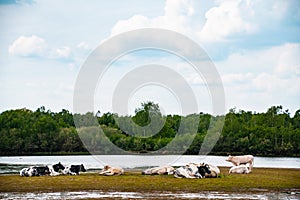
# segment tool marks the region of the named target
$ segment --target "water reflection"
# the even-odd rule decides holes
[[[114,199],[118,198],[125,199],[247,199],[251,200],[262,199],[295,199],[295,200],[300,198],[300,193],[293,192],[283,193],[252,193],[235,193],[213,192],[189,193],[172,193],[168,192],[164,193],[150,193],[128,192],[112,192],[92,191],[84,192],[63,192],[41,193],[0,193],[0,199],[6,199],[4,200],[13,199],[30,199],[34,200],[45,199],[95,199],[104,198]]]

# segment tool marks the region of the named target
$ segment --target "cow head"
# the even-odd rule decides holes
[[[201,165],[197,167],[199,172],[202,177],[206,176],[204,175],[207,174],[211,174],[211,172],[210,168],[208,164],[201,164]]]
[[[52,166],[54,170],[54,171],[58,172],[60,170],[64,170],[65,168],[60,162],[59,163]]]
[[[109,165],[105,165],[103,169],[105,171],[111,168]]]
[[[80,165],[80,169],[82,172],[86,172],[86,169],[85,169],[83,164]]]
[[[147,169],[143,171],[142,170],[142,175],[151,175],[152,171],[151,169]]]
[[[233,157],[234,156],[229,155],[227,159],[226,160],[226,161],[231,162]]]

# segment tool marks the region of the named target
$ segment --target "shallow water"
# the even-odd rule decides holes
[[[117,199],[242,199],[257,200],[255,199],[264,200],[273,199],[288,200],[296,200],[300,199],[300,194],[295,192],[283,193],[232,193],[212,192],[190,193],[149,193],[127,192],[110,192],[92,191],[87,192],[62,192],[40,193],[0,193],[0,199],[10,200],[25,199],[39,200],[42,199],[78,199],[104,198]]]

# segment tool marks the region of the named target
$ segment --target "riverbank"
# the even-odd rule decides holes
[[[11,152],[0,152],[0,156],[7,157],[29,156],[73,156],[88,155],[92,155],[97,156],[97,154],[91,154],[91,153],[87,151],[77,152],[66,152],[63,151],[59,152],[35,152],[18,154]],[[278,157],[284,157],[295,158],[300,157],[300,154],[289,154],[283,155],[276,153],[273,154],[254,154],[256,158],[257,157],[271,157],[269,158]],[[227,156],[230,154],[227,152],[216,152],[208,154],[210,156]],[[142,152],[130,152],[134,155],[146,155],[150,152],[144,151]],[[231,155],[242,155],[245,153],[241,152],[230,152]],[[170,153],[168,154],[161,154],[163,155],[180,155],[182,154]],[[184,154],[182,155],[190,156],[199,155],[197,154]],[[104,154],[99,154],[100,156]]]
[[[17,175],[6,175],[0,176],[0,181],[1,185],[0,190],[1,193],[11,193],[15,192],[24,193],[61,192],[75,192],[90,191],[113,192],[121,192],[164,193],[168,192],[177,193],[187,193],[212,192],[210,191],[231,193],[238,192],[247,193],[282,192],[287,193],[292,192],[296,193],[300,192],[300,170],[296,169],[254,168],[253,173],[249,174],[228,174],[229,167],[222,167],[220,177],[213,179],[176,179],[171,175],[151,176],[141,175],[141,171],[127,171],[124,175],[111,177],[98,175],[98,173],[84,173],[78,176],[60,176],[52,177],[48,176],[38,177],[21,177]]]
[[[99,156],[85,155],[77,156],[31,156],[9,157],[0,157],[0,174],[18,174],[20,170],[24,167],[33,166],[39,166],[52,165],[61,162],[65,166],[72,164],[83,164],[88,171],[93,170],[101,170],[106,163],[112,166],[118,166],[123,168],[132,169],[144,169],[149,167],[166,165],[179,166],[183,166],[189,163],[210,163],[217,166],[222,166],[229,167],[233,164],[225,161],[227,157],[223,156],[190,156],[184,155],[178,156],[166,155],[154,156],[132,155],[116,155],[112,156],[104,155]],[[254,167],[259,168],[295,168],[300,169],[299,162],[300,164],[300,158],[295,158],[279,157],[275,158],[263,157],[255,157],[254,162]]]

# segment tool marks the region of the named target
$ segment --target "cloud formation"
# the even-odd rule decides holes
[[[264,34],[265,29],[271,31],[279,27],[285,27],[286,30],[279,30],[287,32],[288,27],[293,23],[289,23],[283,24],[286,22],[295,21],[300,19],[300,10],[299,3],[293,0],[287,1],[283,1],[277,0],[273,1],[263,0],[244,1],[238,0],[233,0],[229,1],[225,0],[215,1],[215,5],[206,10],[204,9],[205,5],[202,1],[184,0],[166,0],[164,11],[164,15],[150,18],[140,14],[136,14],[128,19],[119,20],[112,29],[111,35],[115,35],[119,33],[135,29],[151,27],[154,28],[161,28],[176,31],[191,37],[192,38],[201,43],[209,43],[224,42],[240,40],[245,40],[245,42],[253,39],[254,35]]]
[[[35,108],[43,104],[47,98],[47,106],[54,107],[60,110],[62,104],[70,107],[72,100],[72,90],[61,91],[60,96],[67,95],[69,98],[59,98],[44,94],[49,91],[59,91],[57,85],[42,85],[43,81],[50,83],[63,83],[68,79],[68,84],[72,85],[81,66],[92,51],[104,39],[110,36],[130,30],[149,27],[167,29],[179,32],[189,37],[201,45],[216,65],[222,78],[226,92],[228,108],[234,107],[259,111],[265,110],[271,105],[280,104],[292,110],[299,109],[300,89],[300,37],[300,5],[299,0],[217,0],[213,1],[197,0],[186,0],[144,1],[132,0],[130,6],[125,2],[96,1],[90,4],[79,1],[74,2],[71,9],[70,4],[64,1],[59,2],[48,0],[41,1],[37,0],[32,3],[23,3],[31,1],[1,1],[0,38],[0,81],[1,92],[6,99],[2,100],[0,110],[5,110],[20,105]],[[106,84],[111,86],[113,81],[127,73],[131,66],[137,66],[143,63],[156,62],[171,66],[184,76],[188,82],[197,89],[205,84],[203,80],[195,75],[189,67],[182,64],[180,59],[167,59],[164,54],[156,54],[152,52],[141,52],[140,54],[128,55],[121,66],[113,67]],[[25,78],[36,86],[33,91],[31,87],[26,88]],[[174,41],[171,45],[180,45],[182,51],[189,48],[182,47],[181,41]],[[20,76],[18,72],[23,70],[26,75]],[[120,47],[115,45],[110,48],[116,50]],[[108,106],[104,106],[103,110],[110,111]],[[16,93],[20,94],[18,98],[14,98]],[[204,95],[199,95],[201,101]],[[147,97],[144,93],[139,96]],[[35,95],[29,96],[34,91]]]
[[[140,28],[162,28],[171,30],[186,34],[190,27],[187,25],[188,21],[187,17],[192,17],[194,13],[194,9],[192,5],[192,1],[186,0],[188,1],[176,0],[167,0],[165,4],[164,11],[164,15],[152,18],[149,18],[143,15],[137,14],[128,19],[124,20],[119,20],[112,29],[111,35],[115,35],[123,32]]]
[[[65,46],[58,48],[54,50],[53,55],[54,58],[59,58],[57,59],[64,58],[69,58],[70,54],[71,54],[71,50],[70,47],[66,46]]]
[[[212,8],[207,11],[205,15],[206,21],[200,32],[198,34],[200,41],[214,42],[215,41],[222,41],[233,35],[240,34],[249,34],[253,33],[258,30],[256,24],[251,23],[248,19],[255,16],[254,15],[252,8],[249,1],[245,2],[239,1],[222,1],[219,5]]]
[[[48,59],[53,59],[60,60],[69,59],[71,55],[71,48],[68,46],[57,47],[51,48],[46,41],[42,38],[35,35],[31,35],[33,36],[21,36],[18,38],[9,46],[8,51],[11,55],[23,57],[38,57]],[[79,47],[82,48],[82,46]]]
[[[21,36],[18,38],[10,45],[8,50],[10,54],[27,57],[36,56],[41,56],[45,55],[45,51],[47,50],[47,44],[44,39],[39,37],[35,35],[33,35],[28,37],[24,36]]]

